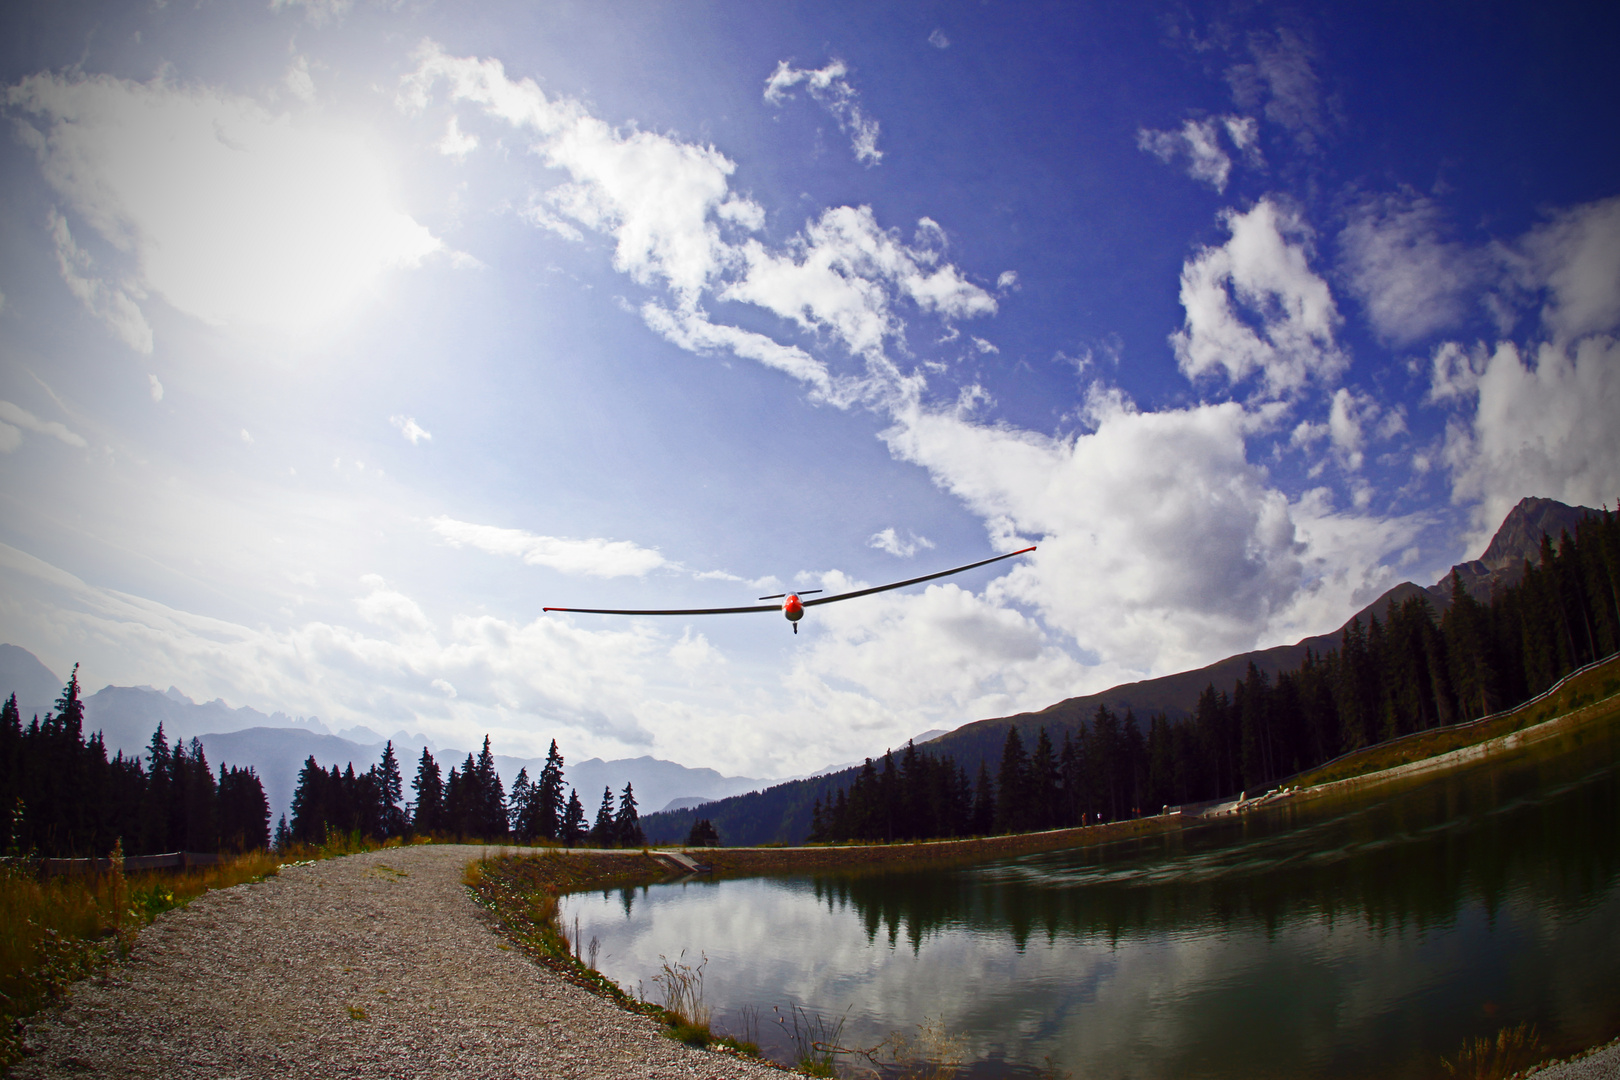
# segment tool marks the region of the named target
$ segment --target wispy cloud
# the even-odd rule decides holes
[[[1232,160],[1221,144],[1222,132],[1237,151],[1253,163],[1259,164],[1257,123],[1250,117],[1224,116],[1211,118],[1186,120],[1180,129],[1163,131],[1143,128],[1137,132],[1137,147],[1156,156],[1167,164],[1178,157],[1186,157],[1188,175],[1224,193],[1231,173]]]
[[[41,420],[32,413],[8,401],[0,400],[0,451],[8,452],[17,448],[21,442],[21,432],[25,430],[53,437],[69,446],[82,449],[87,447],[86,440],[59,422]]]
[[[843,61],[835,58],[822,69],[796,69],[786,60],[780,62],[765,84],[764,99],[771,104],[779,105],[792,96],[790,90],[803,83],[810,95],[836,119],[842,131],[849,136],[856,159],[867,165],[875,165],[881,161],[883,153],[876,147],[880,124],[862,111],[857,93],[848,80],[849,69]],[[949,44],[939,45],[932,36],[929,41],[942,48]]]
[[[398,429],[406,440],[413,445],[432,440],[432,434],[420,426],[414,417],[408,417],[401,415],[390,416],[390,423]]]
[[[475,548],[491,554],[516,558],[529,565],[544,566],[564,573],[604,578],[639,577],[669,564],[659,552],[625,541],[598,539],[568,539],[534,534],[522,530],[464,522],[441,516],[430,521],[435,532],[453,546]]]
[[[907,537],[903,540],[895,527],[889,527],[873,535],[868,542],[868,546],[884,551],[898,557],[907,558],[914,556],[919,550],[932,549],[936,546],[931,540],[908,531]]]

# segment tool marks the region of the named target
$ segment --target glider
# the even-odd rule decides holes
[[[798,622],[803,616],[805,608],[883,592],[955,574],[1034,551],[1037,547],[1033,546],[947,570],[885,585],[803,601],[800,597],[822,592],[818,589],[772,595],[758,598],[762,600],[780,600],[781,604],[768,604],[720,608],[666,610],[588,609],[557,607],[545,607],[542,611],[613,615],[654,616],[681,616],[779,611],[790,621],[796,635]]]

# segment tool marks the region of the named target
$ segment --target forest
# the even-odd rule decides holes
[[[1023,734],[1009,724],[999,752],[970,771],[949,756],[911,746],[851,769],[701,806],[729,843],[859,840],[880,841],[997,834],[1113,820],[1269,788],[1335,757],[1419,730],[1468,721],[1517,705],[1546,689],[1568,672],[1620,649],[1620,517],[1609,512],[1587,516],[1572,535],[1542,539],[1538,561],[1526,561],[1522,579],[1481,604],[1451,575],[1451,602],[1439,618],[1426,598],[1414,595],[1379,618],[1351,622],[1338,649],[1307,653],[1301,666],[1270,677],[1253,666],[1229,688],[1206,687],[1189,717],[1119,715],[1101,706],[1081,724]],[[652,815],[644,822],[655,843],[675,839],[687,829],[693,810]]]
[[[628,782],[615,803],[611,788],[605,789],[594,822],[587,828],[583,802],[572,788],[564,798],[564,760],[554,739],[539,776],[531,780],[525,768],[520,770],[507,793],[496,770],[488,735],[479,754],[452,768],[447,776],[425,746],[410,786],[416,798],[402,805],[404,780],[390,740],[377,764],[357,775],[351,764],[341,773],[335,765],[326,771],[310,756],[301,770],[292,804],[292,821],[282,818],[275,831],[278,849],[295,842],[321,844],[338,835],[381,840],[396,836],[562,843],[568,846],[639,847],[645,843],[632,786]]]
[[[220,766],[217,776],[211,770],[199,740],[169,746],[160,723],[144,756],[125,757],[121,750],[110,761],[99,732],[86,737],[77,664],[53,710],[23,726],[14,693],[0,709],[0,806],[4,812],[4,849],[7,856],[34,855],[44,857],[105,856],[121,837],[125,854],[238,851],[268,846],[270,811],[261,782],[252,769]]]

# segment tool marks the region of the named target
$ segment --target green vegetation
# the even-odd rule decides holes
[[[61,998],[71,983],[128,954],[138,930],[160,915],[209,890],[259,880],[278,870],[279,858],[263,850],[248,852],[213,866],[174,872],[141,873],[126,878],[122,870],[122,845],[114,845],[109,873],[37,878],[24,863],[0,866],[0,1068],[10,1064],[21,1053],[21,1021]]]

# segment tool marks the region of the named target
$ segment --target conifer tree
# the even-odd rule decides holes
[[[535,835],[549,839],[558,838],[566,806],[563,790],[564,784],[564,760],[558,749],[557,742],[552,739],[546,761],[534,786],[533,830]]]
[[[626,786],[620,796],[619,807],[613,823],[616,845],[622,847],[640,847],[646,844],[645,836],[637,812],[637,803],[634,797],[631,783],[627,782]]]
[[[401,805],[403,797],[403,781],[397,758],[390,739],[386,744],[376,771],[377,796],[381,812],[382,833],[386,837],[401,835],[406,831],[406,817]]]
[[[590,835],[591,841],[600,847],[615,847],[614,801],[611,787],[605,787],[602,802],[598,809]]]
[[[528,778],[526,767],[522,767],[514,781],[509,794],[509,813],[511,829],[517,838],[525,842],[532,841],[537,834],[530,827],[532,814],[533,794],[533,787]]]
[[[416,796],[414,804],[411,825],[414,832],[419,835],[428,835],[443,828],[444,787],[439,766],[425,745],[412,786]]]
[[[576,790],[571,788],[559,831],[559,837],[567,846],[572,847],[581,842],[585,835],[585,812]]]

